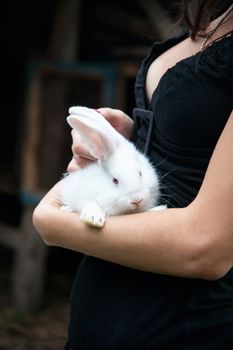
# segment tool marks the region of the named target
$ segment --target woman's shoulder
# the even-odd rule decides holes
[[[210,45],[206,47],[202,54],[202,58],[201,60],[204,65],[207,64],[209,67],[214,69],[214,67],[218,70],[225,71],[227,75],[228,74],[233,77],[233,32],[230,34],[220,38],[211,43]]]

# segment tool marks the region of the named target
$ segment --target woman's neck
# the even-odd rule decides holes
[[[206,30],[204,34],[204,36],[208,38],[209,36],[208,43],[210,43],[216,40],[221,37],[230,33],[233,31],[233,3],[223,14],[211,22]]]

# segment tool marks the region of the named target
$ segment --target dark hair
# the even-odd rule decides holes
[[[190,35],[192,39],[195,39],[200,33],[204,33],[207,28],[212,20],[213,20],[222,14],[233,4],[233,0],[182,0],[180,8],[180,16],[181,21],[190,31]],[[232,13],[233,13],[233,8],[231,9]]]

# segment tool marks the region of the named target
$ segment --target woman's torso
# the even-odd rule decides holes
[[[189,36],[180,42],[171,47],[156,58],[152,61],[149,67],[146,75],[145,88],[147,96],[148,101],[150,101],[153,94],[158,85],[160,80],[167,70],[168,70],[175,66],[178,62],[187,58],[195,54],[200,51],[201,44],[202,40],[198,39],[199,40],[193,41]]]
[[[179,350],[233,350],[233,274],[231,270],[222,280],[212,282],[159,275],[133,270],[94,258],[85,256],[81,264],[73,288],[71,300],[71,318],[69,331],[70,345],[73,350],[87,350],[91,349],[112,350],[124,349]],[[181,60],[171,68],[165,70],[161,77],[157,76],[157,86],[152,95],[150,104],[145,93],[145,82],[148,70],[154,60],[164,52],[177,45],[186,38],[185,34],[180,37],[171,39],[162,44],[155,44],[144,61],[138,75],[135,87],[137,108],[150,110],[155,120],[155,126],[149,155],[158,168],[163,184],[161,201],[176,207],[187,205],[195,196],[201,183],[215,144],[232,108],[232,98],[233,74],[227,63],[231,58],[223,58],[231,52],[230,47],[233,43],[230,38],[207,51],[200,58],[196,72],[196,55]],[[138,134],[138,146],[142,149],[147,137],[147,124],[143,122]]]

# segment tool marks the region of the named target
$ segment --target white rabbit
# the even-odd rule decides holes
[[[104,225],[106,216],[128,213],[139,212],[150,210],[161,210],[167,206],[161,206],[153,208],[157,204],[159,196],[159,183],[157,174],[147,158],[137,150],[134,145],[117,132],[106,120],[102,115],[94,110],[83,107],[72,107],[68,110],[70,114],[67,120],[71,127],[77,130],[83,142],[88,149],[90,153],[97,161],[92,163],[84,168],[69,174],[62,179],[62,184],[61,191],[63,206],[63,210],[80,212],[80,219],[84,222],[97,227],[101,227]]]

